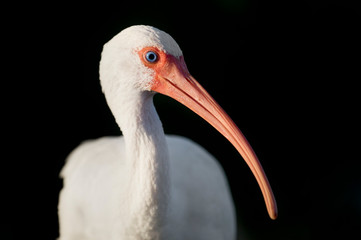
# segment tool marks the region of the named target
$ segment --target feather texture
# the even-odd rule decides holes
[[[123,134],[121,137],[107,137],[84,142],[70,154],[60,176],[64,179],[64,187],[60,193],[59,206],[60,240],[154,240],[160,239],[175,240],[200,239],[209,240],[229,240],[235,238],[235,220],[234,207],[224,172],[215,159],[200,146],[188,139],[176,136],[165,136],[161,123],[153,104],[153,93],[149,87],[155,72],[142,64],[134,51],[145,46],[155,46],[161,50],[176,57],[182,56],[182,52],[177,44],[168,34],[149,26],[135,26],[124,30],[104,46],[100,68],[101,84],[108,103]]]

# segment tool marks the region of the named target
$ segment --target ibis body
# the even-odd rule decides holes
[[[224,172],[216,159],[200,146],[192,141],[183,137],[165,135],[159,118],[153,104],[153,95],[158,92],[169,96],[185,105],[209,122],[234,145],[249,165],[261,188],[271,218],[275,218],[277,213],[275,201],[267,179],[259,162],[250,145],[230,118],[189,73],[179,46],[168,33],[149,26],[133,26],[124,30],[104,45],[100,67],[100,76],[102,88],[108,104],[124,136],[116,137],[105,137],[84,142],[70,154],[60,176],[64,177],[64,187],[60,193],[59,206],[60,240],[180,240],[194,239],[201,240],[230,240],[236,238],[236,221],[234,205]]]

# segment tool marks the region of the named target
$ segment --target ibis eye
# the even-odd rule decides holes
[[[152,51],[148,51],[145,56],[146,60],[151,63],[153,63],[157,61],[158,59],[158,57],[156,53]]]

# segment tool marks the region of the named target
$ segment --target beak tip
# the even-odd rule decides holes
[[[273,206],[275,207],[273,208],[268,211],[269,215],[272,220],[276,220],[278,216],[278,211],[277,206]]]

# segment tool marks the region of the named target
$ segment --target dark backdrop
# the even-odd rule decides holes
[[[55,239],[58,234],[57,209],[58,194],[63,184],[58,175],[66,157],[81,141],[106,135],[120,135],[119,131],[102,95],[98,78],[98,66],[102,45],[124,28],[137,24],[153,25],[171,34],[181,47],[190,72],[201,83],[229,114],[247,137],[261,161],[269,178],[278,202],[280,216],[275,222],[268,218],[259,187],[247,166],[229,143],[210,126],[189,110],[167,97],[155,96],[155,103],[166,133],[183,135],[198,142],[219,159],[227,174],[237,208],[240,235],[252,239],[359,239],[361,226],[361,159],[358,153],[359,141],[359,79],[360,9],[350,1],[228,1],[214,0],[202,3],[194,1],[121,1],[117,2],[93,1],[82,5],[71,3],[26,4],[15,3],[2,9],[4,64],[3,78],[4,133],[4,150],[11,152],[2,161],[3,181],[1,239]]]

